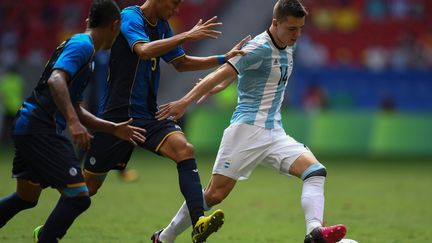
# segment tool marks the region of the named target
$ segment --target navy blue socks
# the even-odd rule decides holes
[[[26,201],[22,199],[15,193],[12,194],[1,199],[0,200],[0,228],[1,228],[13,217],[20,211],[34,207],[37,205],[37,200],[36,202],[32,202]]]
[[[179,180],[180,189],[185,199],[188,208],[192,223],[192,226],[194,226],[200,217],[204,215],[203,206],[203,199],[202,188],[197,167],[195,159],[188,159],[186,160],[180,161],[177,165]]]
[[[61,197],[58,202],[56,206],[48,218],[41,231],[39,235],[39,243],[55,243],[59,241],[66,233],[69,228],[72,224],[75,219],[90,206],[91,202],[89,196],[78,196],[69,198]]]

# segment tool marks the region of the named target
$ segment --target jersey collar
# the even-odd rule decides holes
[[[283,47],[280,47],[275,41],[269,29],[267,29],[267,33],[270,37],[275,47],[279,49],[280,50],[285,50],[287,46]]]

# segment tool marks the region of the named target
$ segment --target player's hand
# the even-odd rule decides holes
[[[228,52],[225,55],[225,60],[228,60],[234,57],[235,56],[240,55],[244,56],[246,53],[245,51],[241,50],[245,43],[252,39],[250,35],[249,35],[244,38],[238,43]]]
[[[187,105],[180,100],[176,100],[178,101],[171,102],[160,106],[160,108],[158,112],[156,112],[156,117],[159,121],[161,120],[168,119],[173,120],[175,121],[183,116],[186,111]]]
[[[70,122],[68,123],[68,127],[73,143],[83,150],[90,150],[91,140],[93,137],[82,124],[78,121],[74,122]]]
[[[203,19],[200,19],[194,27],[190,30],[185,33],[186,35],[186,40],[189,41],[193,41],[200,40],[206,38],[210,38],[215,39],[222,33],[219,31],[214,30],[214,28],[222,25],[222,23],[220,22],[216,22],[217,18],[216,16],[215,16],[203,23]]]
[[[131,117],[129,120],[125,122],[117,123],[113,131],[113,135],[114,135],[136,146],[140,143],[144,143],[146,139],[144,135],[146,132],[146,130],[142,128],[129,125],[132,124],[133,120]]]

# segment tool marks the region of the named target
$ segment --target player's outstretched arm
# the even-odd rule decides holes
[[[160,106],[160,110],[156,114],[156,118],[159,120],[170,118],[175,120],[181,117],[185,112],[188,106],[199,98],[211,91],[214,87],[227,80],[232,80],[237,77],[237,73],[231,65],[225,64],[220,68],[213,72],[208,75],[197,84],[192,90],[179,100],[165,104]]]
[[[167,53],[173,49],[177,46],[182,44],[188,41],[195,41],[207,38],[215,39],[222,33],[213,29],[223,24],[220,22],[216,22],[217,18],[216,16],[203,23],[201,18],[196,25],[190,30],[173,36],[169,38],[159,40],[145,43],[139,43],[135,44],[133,48],[135,53],[142,59],[149,59],[153,57],[157,57]]]
[[[211,90],[210,91],[199,98],[196,103],[199,104],[201,104],[205,102],[210,96],[222,91],[223,90],[229,86],[235,79],[235,78],[230,80],[228,79],[224,81],[218,85],[216,86]]]
[[[127,141],[136,146],[138,142],[139,143],[144,143],[146,139],[144,135],[146,131],[145,129],[129,125],[133,122],[132,118],[125,122],[117,123],[112,122],[101,119],[95,116],[89,112],[80,105],[75,103],[75,108],[77,112],[79,118],[82,123],[87,127],[94,130],[101,132],[110,133],[126,141]]]
[[[90,141],[93,137],[81,123],[72,104],[71,99],[69,93],[68,84],[70,77],[65,71],[61,70],[54,70],[51,75],[47,82],[49,88],[54,101],[58,109],[62,113],[66,120],[71,137],[73,142],[82,149],[85,150],[89,149],[90,145]]]
[[[186,55],[181,58],[175,59],[172,63],[178,72],[189,71],[203,70],[215,67],[224,63],[228,60],[238,55],[245,55],[245,51],[241,50],[245,43],[251,39],[251,35],[248,35],[239,42],[228,52],[226,54],[217,56],[201,57],[190,56]]]

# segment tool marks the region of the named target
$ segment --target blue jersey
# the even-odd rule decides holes
[[[131,6],[124,9],[121,13],[121,31],[114,44],[111,50],[109,69],[109,76],[103,101],[103,105],[100,116],[109,119],[120,118],[154,118],[157,108],[157,95],[160,78],[160,68],[159,63],[160,57],[155,57],[148,60],[142,60],[133,50],[136,43],[145,43],[171,37],[174,35],[168,22],[159,19],[155,26],[147,20],[138,6]],[[161,56],[165,62],[170,62],[185,55],[184,50],[179,46]]]
[[[61,44],[54,52],[45,67],[45,69],[30,97],[26,99],[17,114],[17,118],[13,130],[14,135],[38,134],[43,133],[60,133],[66,128],[66,122],[64,117],[57,107],[50,92],[47,82],[52,72],[57,69],[62,70],[69,74],[70,80],[68,84],[69,92],[72,103],[74,103],[82,101],[82,94],[88,82],[93,70],[92,62],[95,51],[91,38],[88,34],[81,33],[75,35]]]
[[[269,30],[255,37],[242,48],[247,54],[244,56],[236,56],[228,61],[238,73],[238,104],[230,122],[233,123],[242,123],[259,126],[270,129],[282,127],[280,110],[284,95],[285,88],[293,68],[293,47],[282,48],[277,46],[273,40]]]

